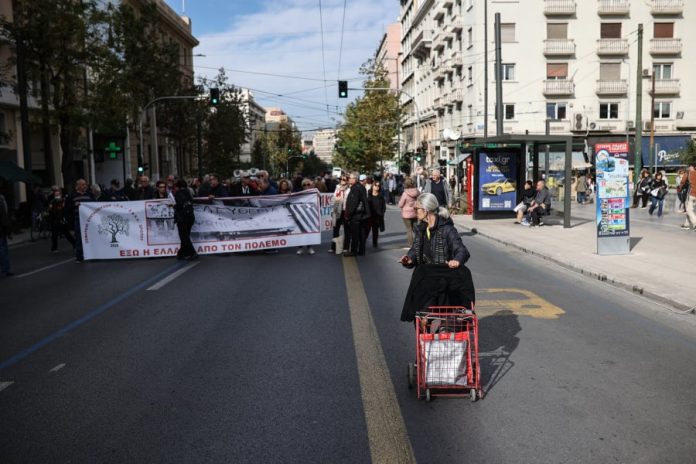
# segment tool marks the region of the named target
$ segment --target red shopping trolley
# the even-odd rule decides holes
[[[416,386],[418,399],[424,398],[429,402],[433,396],[469,396],[472,402],[484,397],[481,386],[478,341],[478,320],[474,310],[459,306],[431,306],[425,311],[416,313],[416,362],[408,364],[408,374],[409,388]]]

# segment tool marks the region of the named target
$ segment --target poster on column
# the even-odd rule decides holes
[[[596,218],[597,246],[598,254],[625,254],[630,252],[629,201],[629,173],[628,144],[624,142],[618,143],[595,144],[597,203],[596,204]]]
[[[517,159],[519,155],[517,153],[497,151],[492,153],[480,151],[478,159],[479,190],[478,195],[478,211],[512,211],[517,203],[517,180],[518,176]]]
[[[316,189],[293,194],[269,196],[205,199],[194,199],[195,222],[191,234],[193,244],[199,254],[208,254],[255,251],[317,244],[321,243],[320,195]],[[127,202],[93,202],[80,205],[80,233],[82,237],[85,259],[110,259],[145,258],[176,255],[180,242],[174,218],[173,202],[166,200],[146,200]]]

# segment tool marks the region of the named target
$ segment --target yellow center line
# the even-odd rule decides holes
[[[344,270],[359,377],[363,407],[366,422],[369,444],[373,463],[384,463],[407,464],[416,462],[403,417],[401,413],[379,338],[371,313],[358,267],[355,259],[343,259]]]

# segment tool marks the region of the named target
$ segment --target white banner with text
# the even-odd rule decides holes
[[[321,230],[327,230],[321,204],[325,201],[315,189],[287,195],[205,199],[194,199],[195,223],[191,232],[191,239],[198,254],[208,254],[257,251],[269,249],[321,244]],[[145,258],[163,256],[176,256],[180,242],[174,218],[173,202],[169,200],[147,200],[123,202],[95,202],[83,203],[79,206],[80,226],[85,259],[106,259]]]

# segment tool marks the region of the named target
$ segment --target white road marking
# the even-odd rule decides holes
[[[398,402],[372,315],[356,261],[350,258],[344,258],[343,261],[346,286],[361,393],[371,455],[373,463],[387,463],[410,464],[416,462],[403,417]]]
[[[62,363],[57,365],[48,371],[50,372],[48,373],[56,372],[65,367],[67,365],[64,363]]]
[[[174,280],[187,271],[194,267],[200,263],[200,261],[196,261],[187,265],[167,276],[153,285],[146,289],[149,291],[159,290],[170,282]]]
[[[54,268],[67,263],[71,262],[75,260],[76,259],[72,258],[60,262],[37,269],[33,271],[27,272],[16,276],[16,278],[21,278],[33,275],[40,272]]]
[[[13,384],[15,382],[0,382],[0,392],[2,391]]]

